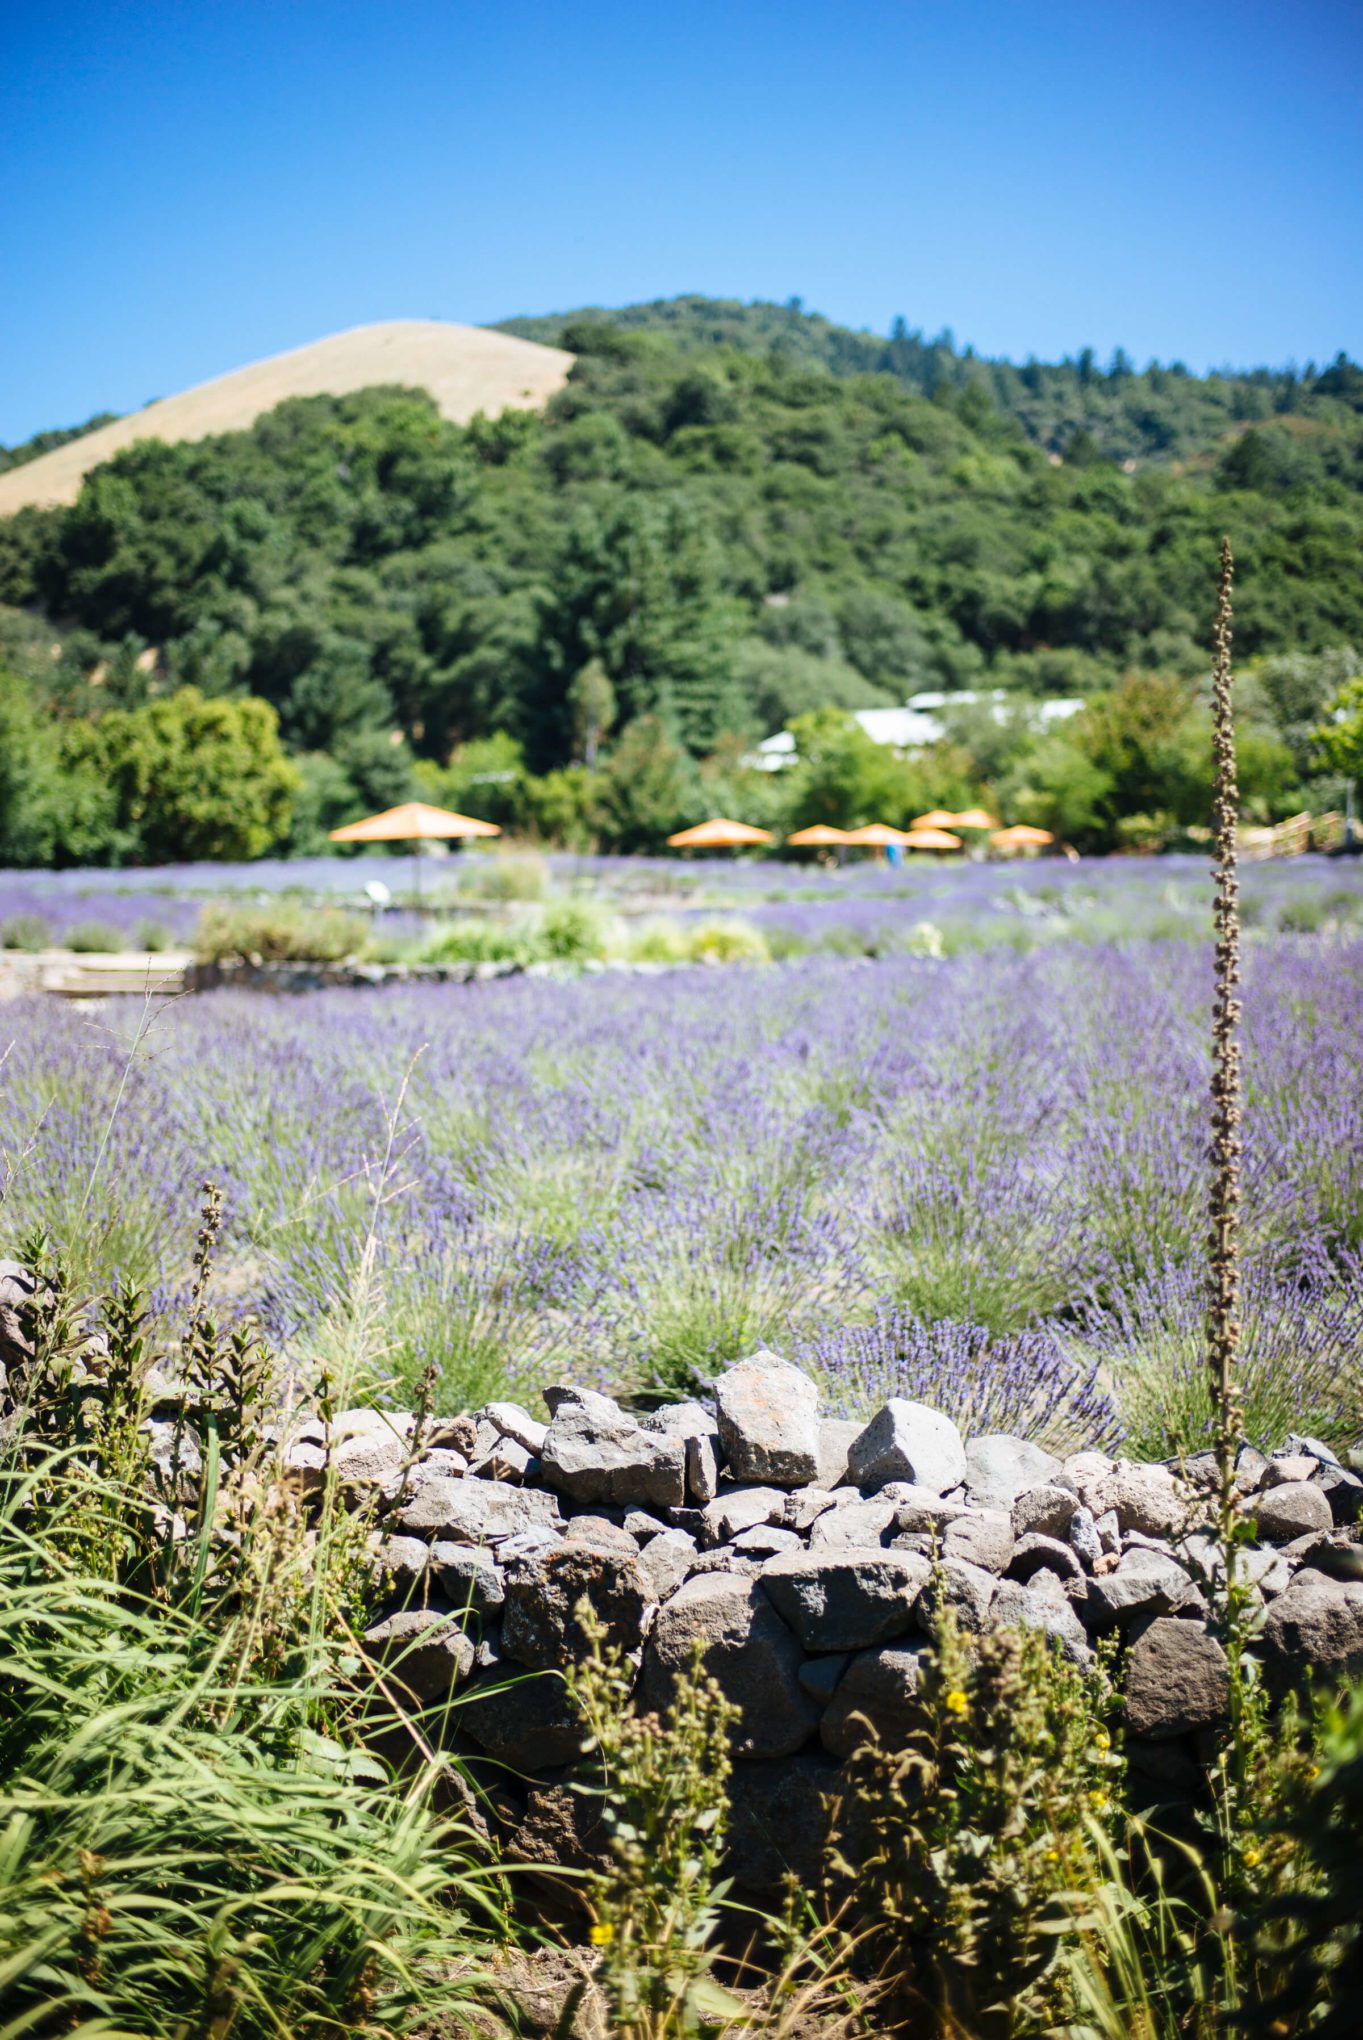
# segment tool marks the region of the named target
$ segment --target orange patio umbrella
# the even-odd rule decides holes
[[[958,851],[963,847],[960,838],[949,832],[936,828],[916,828],[904,834],[902,840],[905,847],[925,851]]]
[[[904,846],[908,840],[906,832],[881,823],[873,823],[846,833],[844,840],[847,844],[882,848],[891,845]]]
[[[773,841],[771,832],[722,817],[716,817],[693,827],[676,833],[667,838],[668,847],[687,849],[710,849],[735,848]]]
[[[982,809],[976,808],[960,812],[955,815],[953,825],[958,828],[986,830],[992,831],[998,829],[998,819],[989,815]]]
[[[953,812],[939,809],[931,811],[914,819],[912,826],[914,830],[922,829],[951,828],[956,824],[958,818]]]
[[[420,802],[409,802],[330,831],[328,839],[338,842],[391,842],[499,836],[502,830],[496,825]],[[420,858],[415,856],[417,888],[420,884]]]
[[[829,825],[815,824],[787,836],[786,841],[788,846],[799,847],[844,846],[849,840],[847,833]]]
[[[1019,824],[1011,827],[998,830],[991,835],[990,840],[995,847],[1006,850],[1046,846],[1055,842],[1055,837],[1051,832],[1029,825]]]

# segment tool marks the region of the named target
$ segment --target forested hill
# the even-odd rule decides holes
[[[602,327],[575,335],[580,354],[567,385],[545,410],[451,424],[424,392],[384,389],[287,401],[245,431],[185,444],[140,443],[89,475],[71,507],[20,512],[0,527],[0,655],[25,693],[8,720],[11,779],[24,716],[71,728],[191,686],[210,697],[254,694],[274,705],[284,743],[304,759],[317,820],[405,797],[415,756],[437,767],[473,739],[516,740],[541,775],[622,749],[648,716],[694,759],[728,755],[807,711],[899,702],[920,689],[1005,685],[1025,699],[1055,692],[1101,697],[1131,671],[1157,674],[1176,707],[1205,671],[1210,591],[1222,531],[1238,550],[1236,658],[1363,647],[1363,418],[1338,397],[1312,397],[1317,411],[1248,423],[1195,468],[1058,459],[1033,444],[976,379],[927,397],[893,374],[833,374],[820,362],[719,344],[697,349]],[[1322,666],[1301,702],[1274,711],[1277,737],[1317,720],[1327,691]],[[980,750],[973,769],[987,782],[1001,769]]]
[[[1136,368],[1121,348],[1103,365],[1088,348],[1059,363],[994,361],[957,348],[949,331],[931,339],[897,319],[888,339],[838,325],[799,304],[749,303],[691,295],[613,309],[599,308],[501,322],[507,333],[576,351],[601,347],[605,332],[651,335],[691,355],[732,348],[825,367],[835,375],[890,374],[931,399],[977,387],[1004,416],[1016,420],[1033,443],[1073,460],[1186,461],[1213,455],[1244,424],[1276,418],[1334,422],[1363,408],[1363,371],[1342,354],[1326,369],[1257,368],[1195,377],[1180,362]]]

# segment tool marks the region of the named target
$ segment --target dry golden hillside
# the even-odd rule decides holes
[[[447,419],[464,424],[480,411],[492,416],[506,409],[540,407],[563,385],[573,358],[569,353],[489,330],[433,321],[395,321],[359,327],[231,372],[102,427],[0,477],[0,517],[30,505],[69,504],[75,500],[85,473],[138,440],[191,441],[250,426],[256,418],[288,397],[344,393],[383,383],[428,389]]]

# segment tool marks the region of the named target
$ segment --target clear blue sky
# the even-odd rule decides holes
[[[885,331],[895,314],[991,353],[1053,357],[1087,344],[1203,366],[1363,355],[1363,9],[1360,0],[1150,0],[1123,6],[1096,0],[683,0],[670,8],[602,0],[268,0],[0,0],[0,442],[143,401],[351,324],[406,315],[485,322],[509,315],[697,291],[803,301],[841,321]]]

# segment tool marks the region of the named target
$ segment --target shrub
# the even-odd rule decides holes
[[[544,858],[537,853],[496,851],[477,856],[466,876],[461,874],[463,891],[473,897],[496,902],[529,902],[543,900],[549,888],[549,868]]]
[[[606,922],[601,910],[589,901],[570,898],[555,902],[546,907],[537,935],[536,945],[548,960],[578,962],[600,959],[606,952]]]
[[[31,913],[19,913],[0,920],[0,948],[37,952],[52,945],[53,935],[50,923],[42,916]]]
[[[809,1340],[791,1344],[791,1359],[821,1376],[830,1414],[856,1415],[892,1395],[925,1401],[952,1417],[965,1434],[1001,1431],[1029,1437],[1053,1450],[1068,1451],[1114,1444],[1121,1432],[1118,1413],[1095,1360],[1069,1354],[1056,1332],[1045,1326],[995,1338],[983,1325],[945,1321],[928,1323],[901,1307],[888,1307],[867,1324],[830,1326]]]
[[[163,924],[144,918],[135,925],[134,938],[136,946],[150,953],[162,953],[171,946],[171,935]]]
[[[739,921],[715,921],[704,923],[688,933],[687,948],[691,960],[702,963],[769,962],[770,954],[766,941],[760,931],[749,924]]]
[[[458,963],[509,962],[523,964],[532,959],[532,948],[524,933],[473,920],[456,923],[442,930],[427,941],[420,950],[421,961],[437,964]]]
[[[62,939],[65,947],[76,953],[107,953],[123,951],[128,945],[123,931],[110,923],[91,920],[72,924],[65,932]]]
[[[1061,1979],[1050,1976],[1066,1925],[1057,1900],[1085,1876],[1091,1822],[1114,1829],[1121,1812],[1123,1767],[1107,1724],[1118,1704],[1102,1669],[1081,1673],[1040,1631],[996,1632],[965,1640],[949,1610],[939,1618],[934,1646],[923,1662],[920,1723],[901,1750],[886,1749],[871,1732],[850,1760],[834,1871],[851,1889],[891,2023],[876,2030],[1000,2035],[1047,2030],[1064,2007]]]
[[[338,962],[363,950],[369,934],[366,920],[337,908],[310,909],[282,899],[259,905],[236,905],[229,902],[213,902],[203,908],[195,941],[196,956],[203,962],[245,961],[250,962]]]
[[[626,939],[625,954],[632,962],[676,965],[687,961],[687,948],[685,935],[675,922],[660,919],[647,921],[630,932]]]

